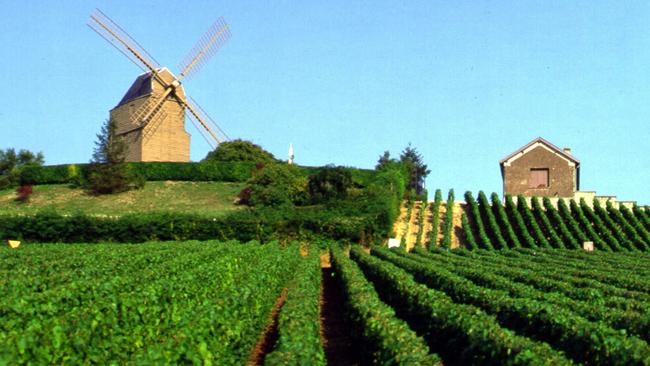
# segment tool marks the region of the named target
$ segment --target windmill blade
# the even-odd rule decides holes
[[[210,145],[214,148],[220,143],[229,140],[228,136],[225,133],[216,123],[193,99],[188,97],[188,100],[183,101],[184,104],[188,113],[187,114],[195,126]]]
[[[199,40],[192,50],[187,55],[178,68],[182,70],[179,76],[179,80],[187,76],[190,76],[194,74],[207,63],[207,62],[222,46],[231,36],[229,24],[220,16],[215,22]]]
[[[164,85],[166,84],[159,78],[158,73],[159,65],[151,55],[141,46],[125,31],[105,14],[98,9],[91,15],[87,25],[98,34],[122,53],[144,71],[149,71]]]

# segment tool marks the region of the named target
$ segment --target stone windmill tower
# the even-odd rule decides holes
[[[174,75],[169,69],[162,67],[134,40],[118,25],[102,12],[98,10],[90,16],[88,26],[110,43],[144,71],[134,82],[120,101],[110,112],[110,117],[117,123],[117,133],[127,144],[126,161],[166,161],[187,162],[190,157],[190,136],[185,129],[185,114],[214,149],[220,142],[228,139],[226,135],[195,101],[186,95],[181,83],[182,79],[195,73],[230,37],[229,25],[220,17],[203,36],[181,64],[178,76]]]

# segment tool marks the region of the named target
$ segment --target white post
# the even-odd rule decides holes
[[[289,165],[292,165],[294,161],[294,152],[292,144],[290,142],[288,157],[289,157],[288,162]]]

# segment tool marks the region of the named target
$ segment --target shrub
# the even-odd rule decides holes
[[[295,166],[284,164],[271,164],[266,166],[255,174],[248,183],[251,189],[250,204],[256,206],[267,206],[276,207],[295,203],[299,203],[304,200],[304,195],[306,182],[304,178],[300,176],[298,170]]]
[[[309,197],[309,201],[313,204],[323,203],[331,200],[347,198],[349,189],[351,188],[353,183],[351,174],[349,170],[342,167],[327,166],[319,170],[316,174],[312,175],[308,178],[307,189],[307,193]]]
[[[33,190],[31,185],[23,185],[19,186],[16,192],[17,196],[16,200],[20,202],[28,202],[31,195],[32,195],[33,191]]]
[[[273,155],[259,146],[249,141],[238,139],[230,141],[227,141],[220,144],[212,151],[208,153],[204,161],[227,161],[231,162],[236,161],[240,161],[260,163],[273,163],[278,161]]]

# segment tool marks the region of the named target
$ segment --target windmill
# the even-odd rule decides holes
[[[200,39],[179,66],[180,71],[176,77],[167,67],[160,67],[157,61],[125,31],[100,10],[96,10],[90,17],[87,25],[122,53],[144,71],[133,83],[121,100],[110,112],[110,118],[116,121],[118,135],[125,141],[127,147],[126,161],[189,161],[190,136],[185,129],[185,115],[213,148],[229,138],[195,101],[186,95],[181,80],[196,73],[207,61],[230,37],[229,25],[220,17]]]

